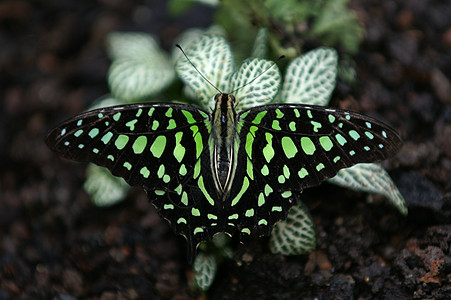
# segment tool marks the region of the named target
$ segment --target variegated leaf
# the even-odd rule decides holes
[[[281,93],[281,100],[286,103],[295,103],[326,106],[329,101],[334,88],[335,88],[337,69],[337,55],[336,51],[330,48],[318,48],[307,53],[293,60],[288,67]]]
[[[182,45],[183,49],[188,49],[191,45],[194,42],[202,36],[202,35],[209,34],[224,36],[226,35],[224,28],[219,25],[213,25],[206,29],[194,28],[189,29],[185,31],[176,39],[175,43],[181,45]],[[181,51],[176,47],[174,47],[171,53],[171,58],[174,64],[180,59],[186,59]]]
[[[159,48],[157,42],[149,35],[141,33],[132,33],[128,34],[122,33],[116,33],[109,36],[109,52],[113,60],[109,70],[108,79],[111,92],[115,97],[128,102],[144,99],[161,91],[167,87],[175,78],[175,73],[167,54]]]
[[[97,206],[104,207],[113,205],[125,199],[129,191],[130,187],[123,179],[112,175],[106,168],[95,165],[91,163],[88,166],[86,171],[87,175],[84,184],[84,189],[90,196],[93,203]]]
[[[199,253],[196,257],[194,262],[193,267],[195,274],[194,278],[197,285],[201,290],[206,291],[212,284],[216,274],[217,268],[217,263],[215,257],[212,255],[208,255],[205,253]]]
[[[204,108],[210,108],[214,104],[209,102],[218,91],[209,83],[214,85],[221,91],[229,91],[229,80],[234,70],[234,66],[233,55],[227,42],[223,37],[216,35],[203,35],[197,40],[191,43],[191,47],[184,48],[192,63],[197,67],[198,71],[193,67],[187,59],[181,58],[176,62],[176,70],[180,78],[194,91]],[[197,72],[199,71],[210,83]]]
[[[316,236],[315,227],[307,208],[301,201],[297,206],[292,207],[289,212],[286,220],[281,221],[276,224],[271,234],[270,247],[271,252],[275,253],[279,253],[283,255],[295,255],[308,254],[316,248]]]
[[[405,201],[403,197],[396,186],[393,182],[388,173],[384,170],[380,164],[370,163],[362,163],[349,168],[340,170],[337,175],[329,180],[331,183],[355,190],[380,194],[388,198],[393,205],[399,210],[402,215],[407,215],[407,209]]]
[[[274,62],[257,58],[252,58],[243,62],[238,71],[231,77],[231,90],[236,91],[235,94],[237,101],[236,109],[239,110],[248,109],[257,106],[267,104],[273,100],[279,89],[281,81],[281,77],[280,72],[277,66]]]

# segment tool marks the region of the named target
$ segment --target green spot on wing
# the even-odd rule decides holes
[[[252,217],[254,216],[254,212],[255,213],[253,208],[246,210],[245,215],[247,217]]]
[[[267,176],[269,174],[269,170],[267,165],[264,165],[261,170],[261,174],[264,176]]]
[[[92,138],[96,137],[99,133],[99,129],[97,128],[93,128],[89,131],[88,135]]]
[[[113,120],[117,122],[117,120],[118,122],[121,116],[121,112],[117,112],[117,113],[113,115]]]
[[[183,135],[183,132],[180,131],[175,134],[175,140],[176,138],[175,146],[173,152],[174,157],[176,158],[179,163],[183,160],[186,150],[184,146],[181,144],[181,140]],[[186,168],[185,170],[185,175],[186,173]],[[182,175],[184,175],[183,173]]]
[[[312,121],[309,122],[312,124],[314,132],[318,132],[318,129],[322,127],[322,124],[318,122],[312,120]]]
[[[113,136],[113,133],[111,132],[107,132],[101,139],[101,140],[106,146],[107,142],[108,144],[109,142]]]
[[[121,135],[118,136],[115,142],[115,146],[116,146],[118,150],[122,150],[125,147],[129,140],[129,136],[121,134]]]
[[[302,179],[308,175],[309,174],[307,170],[304,168],[300,168],[302,169],[298,172],[298,176]]]
[[[155,139],[150,148],[151,153],[157,158],[160,158],[166,146],[166,137],[162,135],[160,135]]]
[[[139,121],[136,119],[134,119],[130,121],[125,124],[126,126],[130,128],[131,131],[134,131],[135,127],[135,124]]]
[[[266,183],[264,190],[265,195],[266,197],[271,193],[273,192],[273,189],[267,184]]]
[[[261,123],[262,118],[267,114],[267,111],[262,111],[258,113],[252,122],[252,123],[257,124],[257,125]]]
[[[347,141],[342,135],[338,133],[338,134],[335,135],[335,137],[340,145],[343,146],[344,146],[344,145]]]
[[[245,193],[249,186],[249,181],[247,177],[244,177],[243,182],[243,184],[240,191],[233,200],[232,199],[231,206],[232,206],[236,205],[240,200],[243,194]]]
[[[143,177],[148,178],[150,174],[150,172],[147,167],[143,166],[145,167],[141,168],[140,173]]]
[[[197,122],[196,121],[191,113],[191,112],[184,110],[182,110],[182,112],[185,116],[187,120],[187,121],[189,124],[193,124]]]
[[[305,154],[309,155],[313,155],[316,149],[315,145],[309,137],[302,137],[301,140],[301,146]]]
[[[205,187],[203,179],[203,176],[200,176],[198,180],[198,185],[203,194],[209,203],[210,203],[213,207],[215,203],[213,198],[209,195]]]
[[[365,131],[365,134],[369,139],[373,139],[374,137],[374,136],[371,132]]]
[[[356,142],[360,137],[360,136],[358,132],[354,130],[350,130],[349,133],[349,134]]]
[[[272,129],[277,130],[281,130],[280,124],[278,120],[273,120],[272,125]]]
[[[161,164],[158,170],[157,173],[158,178],[162,178],[164,176],[165,172],[165,167],[162,163],[162,166]]]
[[[265,134],[267,144],[263,149],[263,154],[267,162],[269,163],[274,156],[275,153],[273,148],[272,145],[272,140],[273,136],[271,133],[267,132]]]
[[[333,145],[332,140],[327,136],[321,136],[319,139],[319,141],[321,145],[325,151],[330,151],[332,149]]]
[[[263,193],[260,193],[258,197],[258,206],[260,207],[265,204],[265,197]]]
[[[176,123],[174,119],[170,119],[169,122],[168,126],[167,127],[168,130],[173,129],[177,127]]]
[[[281,138],[281,141],[283,150],[287,158],[291,158],[295,157],[298,151],[298,150],[294,142],[291,137],[285,136]]]
[[[152,126],[152,130],[154,130],[154,131],[158,129],[159,125],[159,121],[157,120],[153,120]]]
[[[129,170],[130,171],[132,167],[132,166],[129,162],[125,162],[124,161],[123,166]]]
[[[74,136],[78,137],[84,132],[82,131],[84,130],[81,129],[77,130],[74,134]]]
[[[141,154],[144,150],[147,144],[147,137],[145,136],[139,136],[135,141],[133,144],[132,148],[135,154]]]

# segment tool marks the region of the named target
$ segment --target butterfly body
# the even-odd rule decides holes
[[[215,98],[215,107],[211,113],[197,107],[183,104],[163,103],[134,104],[98,109],[81,114],[59,125],[48,134],[47,141],[49,147],[64,157],[79,161],[89,161],[108,168],[114,175],[122,177],[132,186],[141,186],[146,190],[149,199],[157,208],[161,216],[168,220],[176,232],[186,237],[191,259],[199,242],[210,239],[216,232],[238,233],[242,239],[252,236],[268,235],[277,221],[285,218],[289,210],[298,200],[298,195],[306,188],[320,184],[324,180],[334,176],[340,169],[364,162],[371,162],[384,159],[398,151],[402,142],[394,130],[377,120],[355,113],[334,109],[294,104],[276,104],[260,106],[236,112],[234,95],[218,94]]]

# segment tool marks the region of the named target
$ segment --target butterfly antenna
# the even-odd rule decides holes
[[[179,48],[187,60],[193,67],[203,79],[215,89],[221,94],[224,93],[221,91],[213,84],[203,75],[189,58],[185,52],[179,44],[176,44],[176,47]]]
[[[236,92],[237,91],[252,83],[253,82],[265,73],[270,69],[276,65],[281,59],[285,58],[285,55],[282,55],[270,66],[265,70],[259,74],[251,80],[243,85],[243,86],[237,88],[231,92],[231,94],[235,94]]]

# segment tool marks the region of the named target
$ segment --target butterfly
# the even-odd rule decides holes
[[[143,187],[148,197],[163,218],[169,221],[175,232],[184,236],[188,243],[188,257],[192,262],[199,242],[211,239],[217,232],[225,232],[231,235],[237,232],[242,242],[253,236],[269,235],[275,223],[285,218],[290,208],[297,203],[299,195],[306,188],[319,185],[323,181],[336,175],[339,170],[356,164],[381,160],[393,155],[400,149],[402,142],[397,133],[387,125],[370,117],[344,110],[296,104],[273,104],[254,107],[237,112],[235,108],[235,98],[232,94],[220,93],[215,96],[215,106],[211,113],[196,106],[172,103],[154,103],[122,105],[97,109],[80,114],[60,124],[49,132],[45,142],[50,148],[63,157],[77,161],[91,162],[109,169],[113,175],[124,178],[130,185]]]

